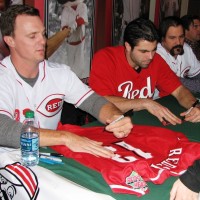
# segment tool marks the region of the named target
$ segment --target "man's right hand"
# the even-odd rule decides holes
[[[82,152],[89,153],[98,157],[111,158],[114,156],[114,153],[110,150],[107,149],[102,146],[102,142],[98,142],[87,138],[86,137],[82,137],[72,133],[68,132],[66,134],[66,140],[65,144],[71,151],[76,152]]]
[[[170,195],[170,200],[198,200],[198,193],[196,193],[192,191],[183,184],[180,180],[179,178],[174,184],[171,190]]]
[[[144,104],[145,107],[148,111],[149,112],[153,115],[157,117],[161,123],[163,123],[164,126],[167,123],[169,123],[173,125],[180,124],[182,123],[182,120],[172,113],[169,109],[165,107],[153,100],[149,99],[145,99],[142,101],[145,101]]]

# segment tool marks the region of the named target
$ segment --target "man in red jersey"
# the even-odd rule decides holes
[[[124,34],[124,46],[108,47],[98,52],[94,55],[90,77],[90,86],[99,94],[105,96],[108,100],[116,105],[122,112],[132,109],[136,111],[147,109],[150,113],[154,115],[162,122],[166,120],[172,124],[180,124],[181,120],[165,107],[152,100],[156,87],[159,91],[160,97],[172,94],[185,109],[191,108],[196,100],[189,90],[181,84],[177,77],[160,55],[156,54],[157,42],[159,38],[154,24],[149,20],[138,18],[129,23],[126,28]],[[188,115],[185,111],[179,115],[185,116],[185,121],[200,122],[200,109],[194,108]]]

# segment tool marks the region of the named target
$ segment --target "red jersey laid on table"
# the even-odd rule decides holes
[[[101,173],[105,180],[111,188],[113,192],[120,193],[134,194],[140,196],[148,192],[148,188],[145,181],[150,181],[156,184],[161,184],[170,176],[178,176],[184,172],[195,160],[200,158],[200,143],[190,142],[182,133],[173,131],[163,128],[151,126],[145,126],[135,125],[128,137],[121,139],[117,139],[111,132],[103,131],[103,127],[93,127],[85,128],[73,125],[63,125],[59,124],[58,130],[67,130],[94,140],[103,142],[104,147],[110,149],[116,153],[114,158],[110,159],[99,157],[86,153],[81,153],[73,152],[65,146],[55,146],[51,148],[69,158],[72,158],[85,165]]]
[[[90,74],[90,79],[89,83],[92,89],[102,96],[109,95],[122,97],[130,99],[139,98],[151,98],[153,95],[156,87],[160,92],[160,97],[168,95],[172,93],[181,84],[178,78],[160,55],[156,54],[151,62],[147,68],[143,69],[139,72],[136,71],[129,65],[125,56],[125,50],[123,46],[116,47],[108,47],[97,52],[94,56],[92,62],[92,66]]]

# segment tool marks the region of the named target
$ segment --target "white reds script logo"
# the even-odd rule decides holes
[[[143,88],[139,90],[140,89],[135,89],[134,91],[134,85],[132,81],[127,81],[119,85],[118,90],[118,92],[123,92],[123,95],[122,95],[124,98],[133,99],[136,97],[141,98],[150,98],[152,97],[154,92],[152,92],[151,87],[151,79],[149,76],[147,79],[147,85],[143,87]]]
[[[44,99],[37,109],[38,112],[47,117],[51,117],[57,114],[62,108],[64,95],[60,94],[53,94],[55,95],[51,95]]]
[[[14,164],[7,165],[3,168],[0,168],[0,200],[26,200],[30,199],[31,200],[36,200],[38,196],[39,192],[38,181],[37,177],[31,169],[27,167],[22,166],[20,163],[12,163]]]

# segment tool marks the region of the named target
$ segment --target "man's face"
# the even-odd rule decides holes
[[[163,38],[162,42],[162,46],[173,56],[182,55],[184,52],[183,48],[184,40],[184,33],[183,28],[181,25],[176,27],[173,26],[169,27],[168,31],[167,32],[165,38]]]
[[[12,42],[10,44],[11,53],[12,53],[14,57],[18,59],[23,60],[28,63],[37,63],[41,62],[44,58],[45,54],[45,43],[46,45],[45,29],[41,20],[38,16],[19,15],[16,19],[14,34],[11,38]]]
[[[194,42],[195,42],[200,40],[200,20],[196,19],[192,21],[194,22],[190,24],[189,29],[190,30],[186,30],[186,37],[190,40]]]
[[[151,42],[144,40],[142,40],[138,42],[137,46],[134,47],[134,49],[131,49],[130,45],[128,44],[129,43],[125,44],[127,53],[127,59],[130,65],[134,68],[140,67],[143,68],[147,68],[152,60],[156,51],[157,45],[157,41]]]

